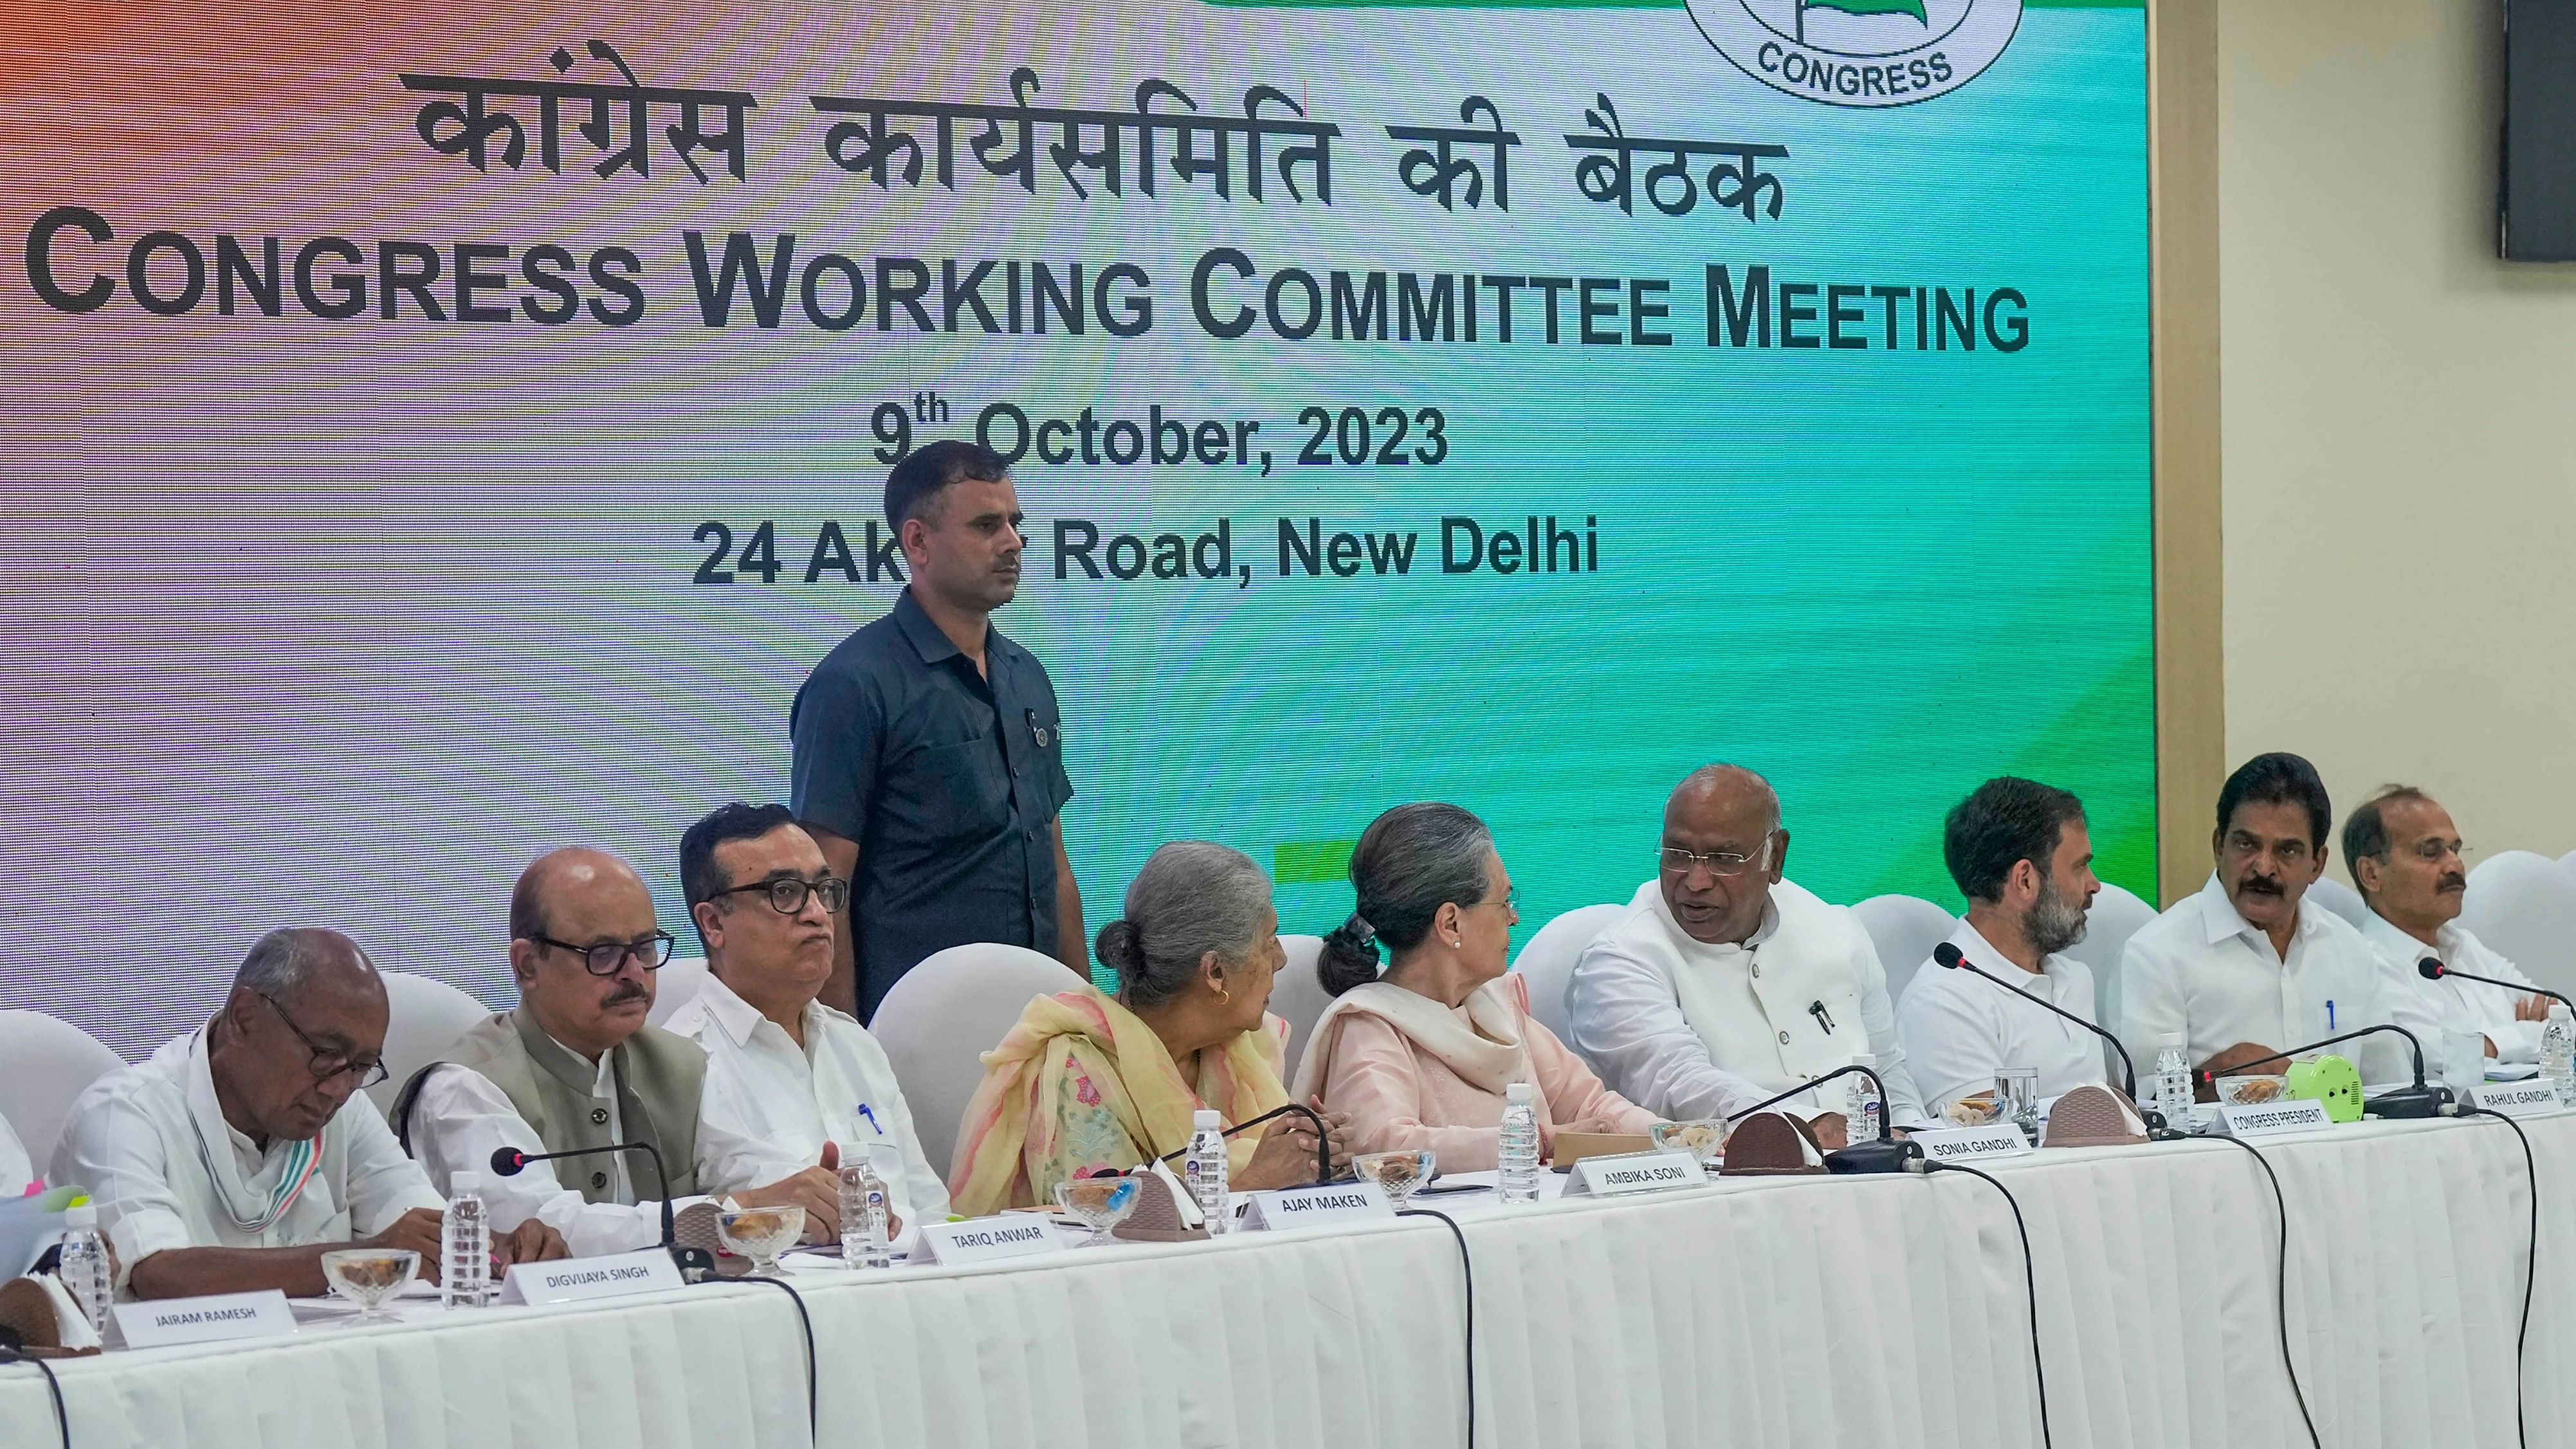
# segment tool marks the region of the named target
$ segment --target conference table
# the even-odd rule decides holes
[[[1493,1446],[2041,1446],[2022,1242],[2003,1192],[1966,1174],[1726,1179],[1663,1194],[1506,1207],[1486,1196],[1427,1200],[1457,1221],[1473,1271],[1474,1443]],[[1121,1244],[1000,1263],[796,1272],[817,1342],[820,1444],[1017,1449],[1206,1446],[1440,1449],[1468,1444],[1467,1312],[1459,1242],[1439,1220],[1406,1218],[1173,1244]],[[801,1331],[789,1296],[762,1285],[714,1283],[581,1305],[460,1311],[389,1327],[308,1326],[282,1337],[57,1361],[74,1443],[84,1449],[229,1449],[241,1447],[788,1449],[809,1443]],[[2331,1449],[2516,1445],[2516,1356],[2532,1198],[2521,1147],[2506,1123],[2482,1119],[2347,1126],[2257,1142],[2287,1201],[2287,1338],[2318,1438]],[[2039,1152],[1984,1164],[2027,1219],[2053,1445],[2286,1449],[2311,1442],[2283,1366],[2275,1293],[2281,1238],[2263,1165],[2226,1141]],[[2541,1194],[2539,1277],[2519,1379],[2531,1446],[2576,1446],[2576,1113],[2527,1119]],[[0,1369],[0,1446],[35,1449],[57,1440],[44,1382],[19,1365]]]

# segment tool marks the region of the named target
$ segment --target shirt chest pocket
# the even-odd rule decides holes
[[[1007,776],[996,741],[989,735],[954,743],[926,746],[910,754],[904,774],[927,817],[927,823],[938,833],[1007,824],[1010,813]]]

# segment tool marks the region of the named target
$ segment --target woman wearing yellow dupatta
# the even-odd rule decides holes
[[[1100,930],[1095,949],[1121,982],[1115,998],[1089,986],[1033,999],[1001,1044],[981,1058],[987,1072],[966,1110],[950,1182],[957,1211],[971,1216],[1051,1202],[1056,1184],[1100,1170],[1122,1171],[1186,1147],[1195,1110],[1212,1107],[1231,1127],[1287,1103],[1283,1074],[1286,1024],[1265,1012],[1274,976],[1284,961],[1270,883],[1249,856],[1208,842],[1176,842],[1155,852],[1126,893],[1125,916]],[[1233,1140],[1230,1182],[1239,1191],[1304,1185],[1314,1179],[1318,1145],[1312,1123],[1292,1113]],[[1325,1113],[1336,1167],[1346,1159],[1341,1113]]]

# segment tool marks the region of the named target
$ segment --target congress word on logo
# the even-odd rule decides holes
[[[1877,108],[1917,104],[1953,92],[1986,70],[2003,53],[2019,26],[2023,0],[1687,0],[1689,12],[1711,43],[1745,74],[1785,94],[1838,107]]]

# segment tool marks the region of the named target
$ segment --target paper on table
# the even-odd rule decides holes
[[[2507,1063],[2490,1061],[2486,1066],[2485,1079],[2491,1082],[2507,1082],[2524,1080],[2536,1076],[2539,1070],[2536,1063]]]

